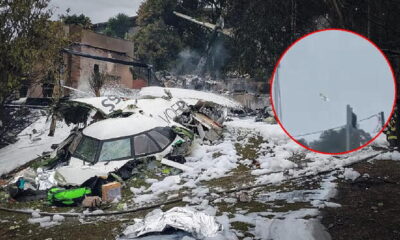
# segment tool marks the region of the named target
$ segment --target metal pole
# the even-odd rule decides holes
[[[350,148],[350,139],[351,127],[352,113],[352,109],[349,104],[348,106],[347,104],[346,109],[346,141],[346,151],[352,150]]]
[[[274,97],[275,110],[280,122],[282,122],[282,114],[281,97],[280,87],[279,78],[279,72],[280,66],[279,64],[276,71],[276,75],[274,80],[274,84],[273,99]]]
[[[384,116],[384,112],[382,112],[384,111],[380,112],[381,123],[382,129],[384,127],[385,121]]]
[[[151,81],[150,77],[151,79],[151,71],[149,67],[147,70],[147,76],[148,74],[147,79],[148,77],[147,81],[147,85],[150,86]]]

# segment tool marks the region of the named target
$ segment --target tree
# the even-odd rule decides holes
[[[75,14],[71,15],[62,15],[60,16],[60,20],[65,24],[69,24],[76,25],[80,26],[85,29],[91,29],[92,25],[92,23],[89,17],[88,17],[83,14],[79,15]]]
[[[207,42],[209,31],[200,26],[174,16],[173,11],[183,12],[194,17],[200,17],[206,1],[194,0],[184,0],[180,1],[174,0],[147,0],[142,3],[138,11],[137,23],[141,28],[135,35],[133,39],[136,45],[135,52],[138,57],[143,61],[150,61],[158,70],[175,68],[178,60],[178,54],[185,49],[197,58],[201,57],[199,53],[205,49]],[[149,43],[150,41],[157,46],[152,47]],[[148,39],[152,37],[156,37],[156,39]],[[161,42],[156,40],[161,38]],[[197,61],[200,59],[192,59]]]
[[[159,20],[154,23],[149,24],[141,28],[134,38],[135,44],[135,51],[138,57],[143,61],[151,63],[155,66],[155,68],[160,70],[164,69],[168,69],[176,58],[182,47],[182,43],[176,31],[172,28],[166,25],[163,20]]]
[[[133,23],[131,19],[128,15],[121,13],[114,17],[110,18],[107,23],[107,26],[104,32],[106,35],[115,37],[124,38],[125,38],[126,34],[133,25]]]
[[[49,0],[15,0],[11,1],[5,0],[0,0],[0,100],[0,120],[4,119],[5,115],[3,108],[5,101],[15,92],[21,87],[24,80],[28,79],[31,84],[41,84],[41,80],[50,73],[58,79],[63,64],[63,60],[60,51],[61,48],[68,45],[69,41],[65,34],[61,23],[49,21],[52,13],[48,8]]]
[[[99,67],[100,66],[96,65],[94,66],[94,70],[91,75],[89,79],[89,85],[91,89],[94,93],[96,97],[100,97],[100,91],[103,86],[106,82],[108,78],[108,76],[106,73],[102,73],[99,71]]]
[[[400,5],[399,1],[343,0],[311,0],[307,1],[291,0],[280,1],[268,0],[179,0],[145,0],[138,10],[138,22],[140,26],[145,27],[158,21],[162,21],[172,31],[177,33],[178,39],[182,44],[182,48],[195,52],[201,56],[209,40],[209,30],[195,24],[176,17],[173,13],[174,10],[198,19],[214,23],[222,15],[225,21],[225,28],[230,28],[234,34],[233,40],[224,38],[224,45],[230,56],[224,69],[238,72],[243,74],[247,73],[256,78],[265,81],[270,78],[276,63],[285,49],[302,36],[315,30],[338,27],[355,31],[372,39],[388,56],[395,70],[399,73],[400,65],[398,59],[400,52],[399,44],[400,34],[400,22],[398,16]],[[172,61],[168,64],[173,66]]]
[[[316,150],[329,153],[335,153],[342,152],[346,151],[346,128],[342,128],[338,130],[329,130],[322,132],[318,140],[313,141],[309,143],[310,148]],[[369,141],[372,138],[370,134],[361,129],[357,129],[353,128],[350,133],[350,150],[355,149]]]
[[[68,40],[64,33],[61,23],[49,21],[52,12],[47,8],[50,0],[16,0],[12,1],[0,0],[0,30],[0,74],[1,78],[0,97],[1,102],[4,102],[8,96],[20,87],[22,78],[41,79],[50,72],[54,72],[58,71],[62,60],[59,52],[62,47],[68,44]]]
[[[231,48],[232,52],[231,70],[235,68],[242,73],[248,73],[255,77],[266,81],[271,75],[275,65],[281,55],[288,46],[294,41],[305,34],[318,29],[316,21],[319,17],[324,18],[327,14],[327,7],[324,1],[311,0],[306,2],[295,0],[276,1],[270,0],[256,0],[252,1],[240,0],[227,1],[227,7],[226,5],[227,16],[226,20],[232,27],[234,34],[234,46],[240,46],[240,48]]]

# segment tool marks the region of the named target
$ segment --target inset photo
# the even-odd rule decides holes
[[[335,29],[329,29],[309,34],[298,40],[287,49],[277,64],[272,81],[271,96],[273,109],[277,119],[283,129],[291,138],[304,147],[315,152],[330,154],[341,154],[357,150],[369,144],[382,132],[393,111],[396,95],[396,88],[392,69],[384,54],[376,45],[365,37],[347,30]]]

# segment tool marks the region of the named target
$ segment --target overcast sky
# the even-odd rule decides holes
[[[293,46],[282,59],[279,70],[279,78],[281,95],[282,115],[282,122],[286,130],[293,136],[330,128],[346,124],[346,105],[350,103],[359,120],[381,111],[388,117],[391,111],[394,98],[394,85],[390,69],[384,58],[376,48],[364,39],[349,32],[336,31],[325,31],[310,35]],[[377,118],[359,124],[370,133],[377,123]],[[324,101],[320,94],[328,97],[330,101]],[[317,136],[304,137],[308,140],[313,139]]]
[[[135,16],[140,5],[143,0],[52,0],[50,4],[51,7],[55,7],[53,19],[58,19],[58,15],[64,14],[69,7],[71,9],[70,14],[83,14],[91,18],[92,23],[106,22],[110,18],[120,13],[124,13],[130,16]]]

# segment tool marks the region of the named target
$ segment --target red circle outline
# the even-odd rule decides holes
[[[394,73],[393,68],[388,59],[381,49],[372,41],[366,37],[358,33],[349,30],[337,28],[329,28],[315,31],[307,34],[303,36],[295,41],[283,52],[274,68],[274,70],[270,82],[270,96],[269,96],[271,104],[275,119],[286,134],[294,141],[299,145],[308,150],[314,152],[322,154],[331,155],[340,155],[349,153],[357,151],[367,146],[375,140],[384,130],[387,126],[394,112],[395,105],[397,100],[397,87]],[[287,130],[283,126],[278,117],[276,113],[273,99],[272,95],[273,87],[273,83],[277,69],[281,61],[288,51],[297,43],[307,37],[313,34],[325,31],[332,31],[332,30],[345,32],[349,33],[354,34],[366,40],[376,48],[384,58],[386,61],[392,74],[394,85],[394,97],[391,114],[378,134],[366,143],[357,148],[348,151],[335,153],[322,152],[308,147],[302,144],[289,134]]]

